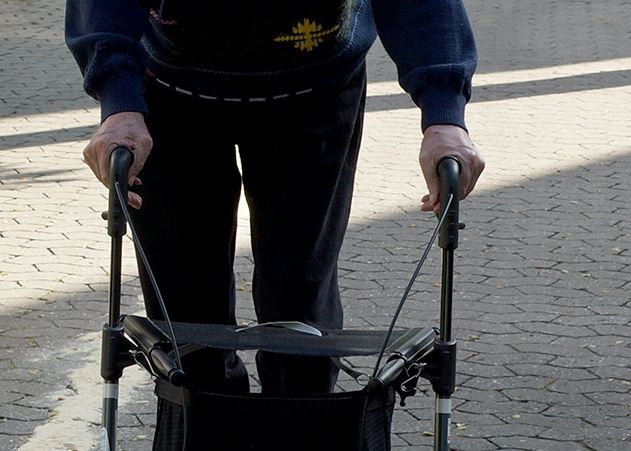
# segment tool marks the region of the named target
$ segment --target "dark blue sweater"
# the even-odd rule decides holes
[[[464,128],[464,110],[471,94],[471,80],[476,64],[475,42],[462,0],[278,0],[266,1],[240,0],[191,2],[187,0],[68,0],[66,12],[66,41],[84,76],[85,91],[101,103],[102,119],[117,112],[128,111],[147,112],[142,93],[146,76],[183,94],[211,99],[251,102],[266,101],[318,90],[341,80],[361,64],[378,34],[385,48],[397,66],[400,84],[423,111],[423,129],[435,124],[455,124]]]

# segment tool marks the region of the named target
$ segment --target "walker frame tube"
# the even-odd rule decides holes
[[[109,298],[109,313],[108,322],[103,327],[101,365],[101,375],[104,381],[103,392],[102,424],[103,428],[101,445],[103,451],[115,451],[116,445],[116,436],[119,380],[122,375],[123,368],[129,365],[129,347],[123,335],[123,327],[120,321],[122,258],[122,238],[126,232],[126,223],[116,191],[116,183],[118,183],[125,198],[127,194],[129,168],[133,162],[133,154],[126,147],[116,147],[110,157],[110,170],[109,203],[107,215],[108,227],[108,234],[111,238],[111,252]]]
[[[459,163],[454,157],[446,157],[439,162],[438,169],[441,185],[440,195],[441,203],[441,214],[447,205],[448,198],[453,195],[445,221],[440,231],[439,246],[443,249],[442,258],[441,300],[440,307],[440,326],[439,333],[435,340],[434,346],[439,374],[436,381],[431,381],[436,395],[434,432],[434,451],[448,451],[450,444],[449,438],[451,415],[451,396],[455,390],[456,362],[456,341],[452,339],[451,328],[452,319],[453,285],[454,251],[458,246],[459,216],[459,197],[460,193],[459,184],[460,168]]]

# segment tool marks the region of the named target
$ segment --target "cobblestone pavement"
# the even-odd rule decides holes
[[[481,59],[467,121],[472,135],[489,163],[474,195],[460,206],[466,227],[457,253],[454,333],[459,342],[458,388],[454,398],[453,448],[459,450],[631,450],[631,310],[629,284],[631,276],[631,196],[631,1],[549,0],[466,0],[477,36]],[[82,92],[80,75],[63,42],[63,1],[3,0],[0,23],[0,450],[89,450],[97,439],[100,417],[99,332],[106,315],[109,242],[99,213],[106,208],[105,193],[81,162],[81,151],[99,118],[95,103]],[[416,163],[419,140],[419,113],[397,86],[394,68],[378,44],[370,54],[370,84],[365,133],[351,224],[340,265],[348,327],[385,327],[436,220],[418,212],[419,199],[425,189]],[[119,441],[121,450],[150,450],[155,405],[148,376],[136,367],[127,369],[121,385]],[[431,446],[432,390],[396,409],[392,438],[397,451],[427,449]],[[433,252],[403,313],[400,326],[435,325],[438,317],[439,253]],[[238,249],[239,319],[252,320],[247,211],[241,211]],[[129,240],[124,257],[124,312],[142,311]]]

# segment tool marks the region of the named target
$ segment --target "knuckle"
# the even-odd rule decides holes
[[[98,149],[106,146],[107,144],[107,139],[101,134],[97,134],[91,139],[90,144],[93,148]]]

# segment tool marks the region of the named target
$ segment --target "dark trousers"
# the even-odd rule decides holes
[[[140,175],[143,185],[135,189],[143,198],[143,207],[134,213],[138,236],[142,242],[166,303],[172,321],[235,324],[235,282],[233,270],[238,203],[242,185],[249,207],[254,264],[253,299],[258,322],[297,320],[322,328],[341,328],[343,316],[337,278],[337,261],[348,221],[360,138],[365,97],[365,70],[362,66],[336,88],[263,103],[218,102],[189,97],[158,86],[149,86],[146,93],[149,110],[147,123],[155,145]],[[265,393],[326,392],[332,391],[338,372],[327,358],[304,358],[259,352],[256,359],[258,373]],[[247,373],[237,354],[209,350],[189,356],[184,365],[193,385],[223,392],[247,391]],[[139,270],[148,317],[163,318],[144,266],[140,263]],[[242,174],[237,167],[235,145],[240,151]]]

